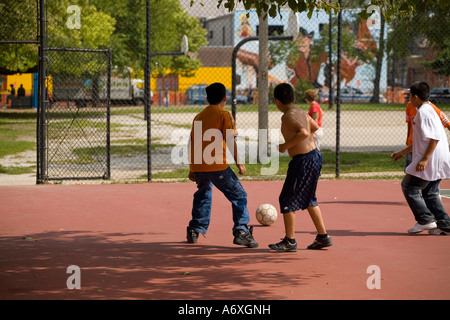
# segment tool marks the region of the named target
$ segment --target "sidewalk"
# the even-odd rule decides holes
[[[34,174],[26,174],[16,175],[0,174],[0,186],[17,185],[35,185],[36,183],[36,175]]]

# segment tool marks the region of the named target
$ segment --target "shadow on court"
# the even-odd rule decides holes
[[[221,299],[271,299],[282,298],[267,293],[259,288],[252,288],[256,279],[264,279],[265,287],[280,287],[288,285],[293,281],[299,285],[307,282],[311,275],[300,274],[284,278],[283,272],[269,273],[263,268],[256,272],[238,266],[265,264],[270,257],[272,263],[285,263],[288,257],[269,255],[266,248],[249,249],[238,247],[214,245],[191,245],[184,242],[155,242],[143,243],[120,240],[124,238],[152,237],[152,234],[111,234],[97,235],[87,231],[63,232],[29,234],[25,237],[0,237],[0,249],[2,255],[11,258],[2,263],[0,292],[3,299],[156,299],[194,299],[198,300]],[[81,290],[70,290],[66,288],[66,281],[69,276],[66,272],[69,265],[78,265],[81,270]],[[301,261],[302,257],[296,257],[296,261]]]

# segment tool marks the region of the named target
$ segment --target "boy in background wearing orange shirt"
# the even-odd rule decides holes
[[[417,109],[412,105],[410,101],[407,103],[406,110],[407,135],[406,146],[412,145],[413,135],[413,118],[417,113]],[[442,125],[450,131],[450,122],[446,115],[432,103],[428,101],[428,104],[430,104],[438,115],[442,123]],[[411,163],[412,159],[412,153],[408,153],[405,158],[405,168]]]

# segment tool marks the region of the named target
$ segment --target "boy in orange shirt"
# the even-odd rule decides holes
[[[417,113],[417,109],[412,105],[410,101],[407,103],[406,110],[407,135],[406,146],[412,145],[413,135],[413,119]],[[442,125],[450,131],[450,122],[446,115],[432,103],[428,101],[428,102],[433,108],[438,115],[442,123]],[[412,159],[412,153],[408,153],[405,158],[405,168],[411,163]]]
[[[237,177],[228,164],[226,154],[228,148],[233,155],[239,174],[245,174],[246,170],[245,166],[239,162],[236,143],[237,130],[232,115],[223,108],[226,102],[226,87],[220,83],[213,83],[206,88],[207,98],[209,105],[194,118],[190,139],[189,153],[190,166],[189,179],[197,183],[198,190],[194,194],[192,217],[187,228],[187,243],[196,243],[199,233],[205,234],[210,223],[212,200],[212,185],[218,188],[232,204],[234,227],[233,225],[234,244],[255,248],[259,244],[253,239],[252,228],[247,227],[250,220],[247,204],[247,194]]]

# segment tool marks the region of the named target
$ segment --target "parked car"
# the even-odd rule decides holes
[[[206,89],[207,85],[195,85],[188,88],[185,93],[184,98],[184,104],[198,104],[201,100],[201,104],[208,105],[206,97]],[[237,104],[248,104],[248,97],[241,95],[236,95],[236,100]],[[231,100],[232,92],[226,87],[226,95],[227,99],[226,103],[231,105]]]
[[[438,88],[432,88],[430,91],[430,99],[429,97],[430,102],[435,103],[433,104],[446,103],[450,103],[450,88],[446,87],[442,87]]]
[[[341,90],[340,99],[341,103],[370,103],[373,96],[371,93],[364,93],[359,89],[351,87],[343,87],[345,88],[341,88]],[[387,100],[384,96],[380,94],[379,97],[379,102],[382,103],[387,103]],[[324,99],[326,103],[329,99],[329,95],[328,94],[324,94]],[[334,99],[336,102],[337,97],[336,93],[335,92]]]

